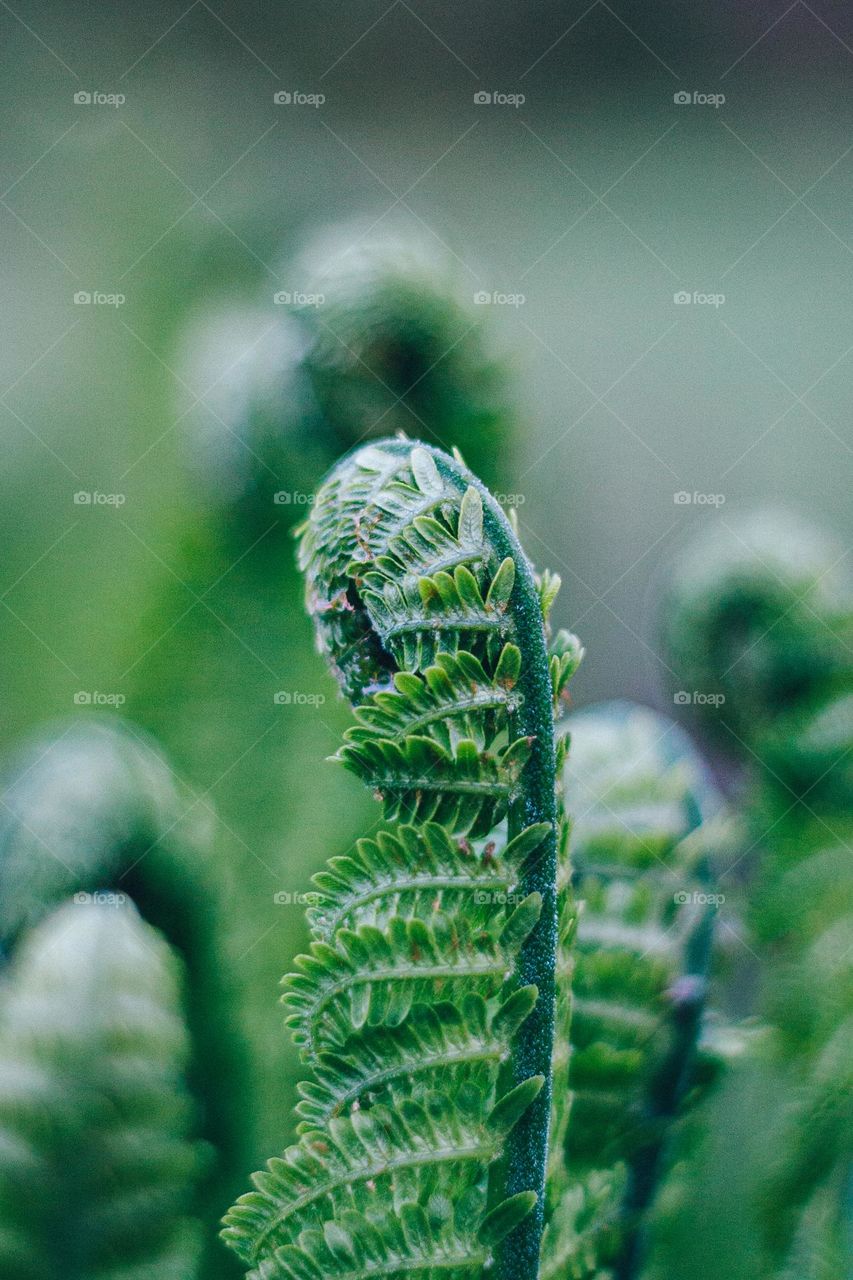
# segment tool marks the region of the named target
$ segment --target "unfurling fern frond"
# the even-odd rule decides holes
[[[284,984],[288,1021],[314,1078],[301,1086],[299,1141],[262,1172],[227,1217],[224,1235],[258,1280],[472,1277],[536,1280],[543,1225],[556,998],[557,850],[565,844],[557,794],[554,706],[581,653],[576,641],[561,632],[549,652],[545,613],[557,581],[537,580],[498,504],[460,462],[402,439],[364,447],[341,461],[324,484],[303,533],[301,557],[319,644],[357,716],[337,757],[374,789],[392,826],[316,875],[317,899],[307,913],[315,940]],[[572,929],[568,886],[562,894],[563,936]]]
[[[203,1150],[188,1137],[193,1117],[184,1075],[188,1046],[179,1007],[178,974],[168,946],[130,907],[69,903],[38,925],[23,941],[0,998],[0,1273],[16,1280],[185,1280],[197,1274],[202,1225],[192,1219],[194,1188],[202,1167]]]
[[[512,420],[505,354],[494,341],[483,308],[474,304],[469,283],[454,256],[437,246],[434,238],[382,219],[382,224],[350,222],[323,231],[308,245],[289,275],[323,294],[323,306],[303,305],[296,311],[310,339],[304,362],[322,417],[323,428],[341,451],[369,438],[390,437],[400,430],[415,436],[425,436],[448,451],[459,442],[476,472],[493,481],[511,449]]]
[[[671,662],[706,671],[705,679],[726,692],[716,723],[743,772],[747,828],[760,858],[750,920],[755,947],[764,946],[769,961],[763,1010],[774,1031],[768,1050],[752,1064],[772,1089],[777,1105],[751,1180],[758,1183],[756,1223],[764,1247],[763,1274],[784,1277],[841,1273],[818,1265],[819,1258],[839,1251],[848,1216],[853,1146],[850,1063],[853,1059],[853,865],[850,854],[853,801],[853,596],[842,552],[820,534],[783,513],[759,513],[723,536],[698,540],[672,586],[667,624]],[[700,634],[699,619],[713,623],[711,633]]]
[[[201,1134],[214,1151],[200,1189],[201,1212],[218,1215],[223,1198],[233,1193],[234,1181],[245,1166],[245,1114],[235,1108],[231,1090],[246,1078],[238,1037],[234,1034],[232,1004],[222,978],[222,965],[217,938],[218,915],[210,886],[198,867],[196,841],[188,838],[183,814],[193,807],[183,799],[171,767],[149,739],[127,722],[97,716],[76,720],[29,744],[7,772],[0,826],[0,952],[13,957],[31,929],[52,909],[75,894],[94,900],[101,891],[132,900],[147,924],[154,926],[177,952],[187,971],[186,1014],[190,1040],[189,1084],[199,1109]],[[230,1259],[213,1254],[206,1265],[210,1275],[229,1275]]]
[[[571,1039],[571,1125],[563,1138],[569,1100],[556,1093],[552,1184],[577,1198],[583,1177],[605,1182],[585,1236],[592,1269],[561,1272],[585,1277],[610,1258],[619,1277],[639,1275],[640,1229],[663,1172],[666,1135],[692,1084],[707,978],[713,896],[708,880],[709,823],[721,807],[693,749],[678,727],[647,709],[617,702],[569,718],[564,727],[572,746],[564,783],[572,815],[572,868],[579,913],[573,960]],[[553,1250],[566,1252],[568,1246],[559,1224],[567,1221],[567,1207],[552,1196]],[[597,1236],[598,1248],[591,1248],[590,1235]]]

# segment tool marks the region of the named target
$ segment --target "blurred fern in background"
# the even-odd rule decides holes
[[[616,1277],[638,1277],[643,1262],[645,1219],[671,1156],[672,1128],[703,1077],[697,1057],[710,970],[715,901],[710,860],[722,818],[721,803],[695,750],[675,724],[642,707],[614,702],[568,717],[562,727],[572,743],[565,771],[566,802],[572,821],[570,866],[580,910],[572,982],[571,1055],[567,1062],[571,1101],[564,1156],[570,1203],[578,1180],[594,1188],[612,1188],[597,1209],[596,1265],[612,1262]],[[554,1213],[572,1231],[568,1204]],[[568,1045],[557,1045],[556,1053],[566,1055]]]
[[[762,1007],[774,1034],[753,1040],[761,1080],[774,1101],[768,1128],[752,1156],[750,1197],[764,1257],[761,1274],[828,1279],[844,1270],[853,1144],[853,867],[850,856],[853,803],[853,616],[849,582],[841,567],[843,556],[815,531],[777,513],[764,513],[735,528],[696,543],[675,580],[665,625],[674,667],[693,687],[726,694],[724,703],[703,717],[711,739],[729,752],[742,771],[739,787],[745,818],[745,859],[753,861],[750,920],[754,942],[762,957]]]
[[[29,945],[30,931],[57,905],[71,898],[94,931],[85,980],[96,985],[110,978],[97,972],[97,960],[109,957],[110,929],[130,929],[128,912],[111,926],[108,906],[100,913],[84,912],[84,905],[104,899],[115,904],[134,902],[152,929],[138,927],[134,955],[146,952],[145,941],[158,930],[184,963],[187,975],[186,1003],[175,1016],[186,1017],[188,1048],[185,1080],[194,1097],[199,1130],[212,1152],[203,1178],[188,1199],[207,1227],[201,1238],[209,1252],[211,1224],[246,1162],[246,1128],[251,1106],[246,1093],[243,1049],[236,1034],[234,993],[224,973],[221,939],[222,921],[203,862],[199,834],[184,817],[188,806],[165,759],[146,737],[128,723],[92,718],[70,723],[34,741],[8,769],[0,832],[0,938],[7,955]],[[62,955],[76,938],[83,947],[88,937],[69,906],[61,919],[70,936]],[[94,1040],[79,1068],[83,1077],[96,1069],[101,1043]],[[71,1195],[76,1176],[70,1168],[65,1186],[56,1170],[56,1195],[62,1200]],[[85,984],[74,1008],[97,1023],[97,1000],[87,1009]],[[96,1141],[98,1132],[74,1114],[74,1103],[67,1106],[82,1134]],[[208,1260],[209,1274],[228,1274],[218,1253]],[[93,1205],[81,1194],[77,1206],[86,1221]],[[54,1012],[60,1007],[61,992],[46,992]],[[49,1098],[44,1100],[45,1123],[53,1123]],[[40,937],[63,939],[63,926]],[[67,980],[84,980],[72,964]],[[118,1001],[116,1018],[130,1005],[130,994],[124,1004]],[[116,1174],[116,1192],[123,1194],[120,1174]],[[15,1007],[25,1009],[24,993]],[[72,1056],[73,1045],[60,1050]]]
[[[193,788],[200,814],[215,799],[219,820],[215,874],[231,905],[228,959],[245,996],[240,1012],[242,1031],[252,1048],[253,1096],[258,1099],[249,1145],[256,1163],[287,1136],[280,1121],[295,1105],[296,1057],[270,1016],[269,992],[306,937],[299,912],[279,903],[283,896],[297,902],[331,848],[347,849],[369,823],[370,801],[342,777],[329,777],[322,806],[306,782],[304,761],[321,759],[335,748],[346,721],[322,665],[310,652],[310,627],[302,610],[302,588],[287,535],[309,512],[318,480],[338,455],[370,434],[406,424],[428,440],[448,439],[493,478],[505,472],[512,428],[504,366],[493,350],[481,310],[462,289],[455,263],[426,249],[421,237],[378,229],[359,240],[348,223],[282,266],[283,277],[324,295],[323,305],[275,304],[272,291],[198,310],[178,342],[181,373],[186,386],[205,390],[204,405],[187,420],[186,452],[195,505],[187,511],[178,560],[143,609],[140,632],[133,640],[129,710],[164,744]]]
[[[178,967],[168,945],[127,906],[69,903],[48,916],[24,940],[0,992],[0,1266],[4,1275],[19,1280],[181,1280],[196,1276],[205,1245],[205,1224],[197,1218],[197,1185],[205,1164],[203,1148],[190,1138],[195,1118],[185,1075],[189,1045],[182,1017]]]

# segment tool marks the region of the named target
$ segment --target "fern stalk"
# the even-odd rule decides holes
[[[522,774],[520,790],[508,811],[508,834],[511,839],[534,824],[547,823],[550,828],[519,883],[521,895],[541,894],[542,907],[538,922],[522,946],[515,969],[518,986],[534,985],[539,993],[535,1007],[517,1035],[511,1060],[514,1085],[538,1075],[544,1078],[542,1090],[508,1137],[506,1194],[510,1196],[530,1190],[537,1194],[536,1206],[500,1245],[497,1274],[501,1280],[537,1280],[543,1223],[549,1125],[551,1108],[555,1010],[555,973],[557,950],[557,810],[553,694],[540,596],[530,564],[502,509],[485,487],[457,462],[431,447],[428,451],[438,470],[462,495],[473,484],[482,498],[484,536],[502,563],[509,556],[515,564],[515,582],[507,610],[518,636],[524,636],[525,652],[518,683],[521,696],[517,710],[510,716],[511,736],[531,741],[530,757]],[[392,452],[405,455],[412,447],[402,440],[391,445]]]
[[[358,450],[340,461],[322,488],[303,534],[301,557],[318,643],[357,715],[337,758],[375,791],[391,827],[316,877],[321,902],[308,913],[316,941],[285,984],[287,1020],[315,1078],[301,1087],[299,1142],[267,1167],[227,1217],[224,1236],[251,1267],[254,1280],[314,1280],[314,1276],[438,1275],[537,1280],[544,1215],[554,1029],[557,943],[557,848],[564,832],[556,796],[555,699],[578,663],[578,642],[561,632],[549,647],[545,620],[559,584],[535,577],[501,508],[459,460],[400,438]]]

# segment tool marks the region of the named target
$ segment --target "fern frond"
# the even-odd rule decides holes
[[[196,1274],[201,1244],[201,1224],[192,1220],[194,1187],[202,1167],[200,1147],[189,1138],[192,1113],[185,1077],[188,1046],[180,1013],[176,965],[167,945],[128,908],[75,903],[66,905],[36,927],[19,948],[0,1005],[0,1273],[21,1280],[124,1280],[128,1277],[186,1280]]]
[[[463,650],[453,655],[445,652],[437,653],[435,664],[426,666],[422,676],[406,672],[395,675],[392,690],[377,693],[356,709],[356,723],[345,735],[347,741],[356,743],[380,740],[399,742],[412,735],[432,735],[448,750],[455,741],[466,738],[476,742],[481,750],[487,749],[502,730],[504,716],[515,713],[520,705],[516,684],[521,665],[521,655],[517,646],[508,643],[501,651],[492,675],[488,674],[478,658]]]
[[[288,1021],[315,1077],[301,1087],[299,1142],[256,1178],[256,1187],[227,1216],[225,1234],[259,1280],[334,1274],[351,1278],[496,1274],[502,1280],[533,1280],[538,1275],[555,1017],[558,826],[552,702],[581,652],[576,641],[560,637],[549,660],[540,590],[501,508],[460,462],[400,439],[361,449],[339,463],[321,490],[303,535],[300,557],[318,642],[357,716],[337,757],[375,790],[393,827],[315,876],[319,900],[308,913],[315,940],[284,984]]]
[[[624,1181],[624,1171],[618,1167],[604,1172],[594,1172],[565,1189],[547,1226],[543,1238],[540,1280],[607,1280],[613,1274],[600,1268],[601,1254],[609,1251],[601,1245],[607,1235],[615,1233],[614,1205],[618,1203],[621,1186]]]
[[[580,909],[574,945],[571,1017],[571,1124],[564,1139],[568,1105],[554,1097],[552,1176],[556,1185],[574,1186],[581,1173],[608,1178],[615,1194],[603,1212],[609,1228],[594,1255],[600,1265],[609,1256],[621,1258],[619,1276],[635,1275],[625,1261],[637,1247],[637,1232],[661,1176],[665,1137],[691,1084],[707,976],[712,906],[707,867],[711,825],[721,806],[691,746],[673,723],[645,709],[624,704],[609,704],[569,718],[565,726],[573,744],[565,775],[566,798],[574,816],[572,835],[574,886]]]
[[[490,337],[489,309],[473,305],[469,281],[453,255],[436,246],[436,240],[382,220],[382,225],[347,224],[321,234],[289,274],[322,291],[325,300],[321,307],[305,306],[298,313],[312,339],[304,362],[328,427],[337,435],[340,451],[377,436],[390,437],[401,431],[427,437],[449,453],[456,442],[463,441],[467,459],[477,473],[492,478],[509,453],[511,423],[505,361]]]
[[[392,917],[429,919],[438,913],[466,905],[501,904],[516,886],[528,861],[534,857],[551,830],[547,823],[530,826],[511,840],[492,840],[473,845],[465,838],[452,839],[445,828],[434,822],[421,827],[400,826],[395,833],[381,832],[375,840],[359,840],[353,853],[329,860],[327,870],[314,875],[319,902],[307,910],[307,919],[317,940],[331,941],[337,929],[366,923],[382,929]]]
[[[673,664],[707,672],[726,698],[717,727],[727,731],[726,748],[744,771],[747,819],[761,856],[759,884],[751,894],[755,943],[770,947],[765,1012],[774,1028],[773,1052],[754,1064],[771,1082],[778,1103],[765,1154],[755,1165],[766,1274],[792,1275],[817,1266],[822,1242],[834,1233],[838,1242],[849,1207],[845,1201],[851,1149],[850,1071],[853,1000],[853,931],[850,924],[853,878],[849,854],[853,792],[853,668],[850,659],[853,630],[853,597],[843,555],[823,535],[782,513],[760,513],[722,537],[696,542],[672,588],[667,630]],[[828,1230],[815,1231],[815,1204]],[[705,619],[712,631],[698,630]]]
[[[397,1026],[372,1027],[350,1034],[339,1053],[325,1051],[318,1054],[314,1081],[300,1085],[302,1100],[296,1108],[305,1125],[319,1125],[351,1108],[360,1107],[388,1096],[393,1103],[417,1090],[425,1079],[434,1084],[447,1096],[453,1096],[464,1083],[472,1083],[486,1097],[493,1087],[496,1069],[507,1060],[512,1037],[531,1011],[536,1001],[535,987],[520,988],[497,1005],[470,991],[457,1003],[413,1004],[409,1015]]]
[[[357,930],[337,930],[334,948],[319,942],[295,962],[299,972],[285,980],[284,1005],[293,1011],[287,1019],[296,1043],[312,1057],[323,1048],[338,1047],[352,1029],[359,1030],[365,1026],[399,1025],[414,1004],[429,998],[452,998],[473,991],[488,996],[494,995],[511,973],[515,956],[539,918],[542,898],[532,893],[513,911],[497,932],[488,926],[497,916],[492,905],[452,916],[436,913],[432,926],[419,919],[393,919],[385,932],[365,924]]]
[[[303,1134],[299,1144],[286,1151],[284,1159],[270,1161],[265,1172],[255,1175],[256,1192],[242,1197],[232,1211],[225,1239],[232,1239],[246,1261],[295,1241],[304,1229],[319,1229],[349,1212],[375,1216],[380,1205],[399,1210],[406,1204],[425,1204],[431,1198],[450,1201],[482,1188],[482,1169],[499,1154],[504,1137],[543,1082],[539,1079],[521,1086],[522,1094],[503,1098],[484,1118],[481,1095],[469,1084],[453,1099],[427,1092],[421,1101],[403,1099],[393,1110],[379,1105],[353,1112],[347,1119],[332,1120],[324,1129]],[[247,1227],[251,1232],[251,1247],[245,1248]]]
[[[12,957],[33,926],[59,903],[76,894],[95,901],[101,892],[132,900],[145,921],[159,930],[178,954],[188,973],[186,1011],[191,1047],[189,1077],[202,1119],[202,1136],[215,1151],[202,1192],[208,1214],[232,1193],[235,1177],[245,1165],[246,1118],[234,1104],[234,1089],[243,1098],[247,1072],[233,1024],[233,1004],[226,987],[217,934],[219,922],[212,890],[199,868],[197,842],[183,815],[192,807],[183,797],[174,775],[161,753],[142,732],[120,720],[99,716],[76,720],[27,746],[7,771],[0,827],[0,948]],[[228,1258],[210,1260],[209,1269],[225,1275]]]
[[[517,738],[502,750],[492,753],[480,751],[471,739],[461,739],[452,750],[447,750],[432,737],[412,736],[404,739],[401,745],[385,740],[347,744],[339,750],[339,759],[369,786],[383,802],[386,820],[408,823],[438,822],[452,832],[474,838],[486,835],[505,817],[509,809],[521,797],[521,775],[531,755],[532,742],[529,737]]]

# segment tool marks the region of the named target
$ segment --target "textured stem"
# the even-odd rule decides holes
[[[516,1035],[512,1063],[513,1085],[539,1074],[546,1080],[541,1092],[509,1136],[506,1149],[506,1196],[532,1189],[538,1197],[535,1207],[498,1247],[496,1274],[499,1280],[537,1280],[544,1215],[555,1013],[555,973],[557,946],[557,803],[555,785],[556,769],[551,687],[542,609],[530,564],[501,507],[478,479],[432,447],[427,447],[440,471],[463,493],[470,484],[478,489],[483,501],[485,534],[500,556],[512,556],[516,567],[516,579],[508,611],[523,642],[524,659],[519,682],[522,703],[512,717],[512,732],[532,738],[532,755],[523,773],[521,793],[510,809],[508,837],[512,838],[529,825],[547,821],[553,829],[522,874],[520,894],[540,893],[543,905],[540,919],[520,951],[516,969],[517,986],[535,984],[539,993],[534,1009]],[[410,441],[393,446],[403,453],[412,450]]]

